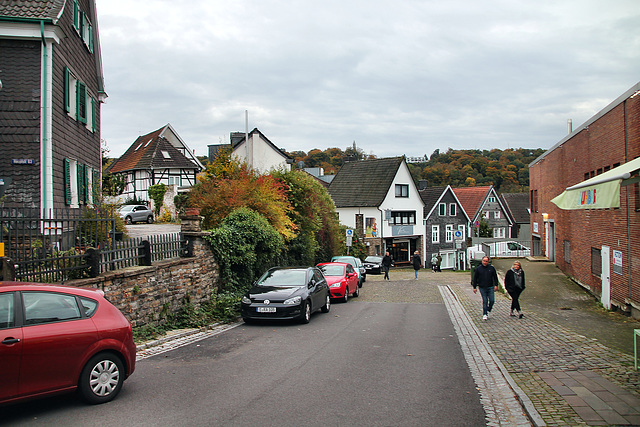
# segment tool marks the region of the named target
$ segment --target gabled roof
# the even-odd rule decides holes
[[[54,23],[58,20],[65,6],[65,0],[51,0],[47,1],[37,0],[33,0],[29,1],[0,1],[0,16],[5,17],[9,17],[25,19],[44,20],[50,20]]]
[[[427,187],[422,190],[418,191],[425,205],[424,210],[424,217],[426,218],[436,204],[441,198],[443,194],[447,187]]]
[[[481,186],[477,187],[469,187],[453,188],[454,193],[467,214],[469,218],[473,219],[476,215],[481,207],[492,186]]]
[[[144,170],[166,168],[181,168],[202,170],[202,165],[188,158],[173,144],[166,138],[169,136],[166,131],[171,131],[173,135],[177,138],[186,152],[190,154],[189,149],[172,129],[168,123],[166,126],[150,133],[139,137],[136,140],[122,156],[109,168],[109,172],[116,173],[134,170]]]
[[[293,158],[292,158],[274,144],[260,131],[256,128],[249,132],[249,137],[251,137],[255,134],[258,134],[272,149],[278,153],[283,157],[293,163]],[[232,132],[230,135],[232,150],[236,150],[245,143],[246,134],[242,132]]]
[[[530,223],[530,210],[529,212],[530,204],[529,193],[504,193],[500,195],[504,205],[509,212],[508,212],[516,223]]]
[[[329,186],[329,192],[337,207],[376,207],[381,205],[387,195],[400,166],[403,161],[403,157],[387,158],[344,163]]]

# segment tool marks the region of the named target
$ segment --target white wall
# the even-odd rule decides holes
[[[283,169],[287,171],[291,171],[291,165],[286,163],[286,158],[281,154],[274,150],[274,148],[261,138],[259,134],[255,133],[251,136],[248,146],[249,150],[249,155],[247,158],[247,145],[244,143],[234,149],[233,156],[242,161],[246,161],[255,169],[261,173],[267,173],[272,170]]]

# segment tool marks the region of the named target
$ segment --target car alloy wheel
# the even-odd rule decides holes
[[[301,323],[305,324],[310,322],[311,314],[311,307],[309,302],[304,300],[302,310],[302,314],[300,319]]]
[[[326,298],[325,304],[322,308],[321,306],[321,310],[323,313],[327,313],[330,311],[331,305],[330,299],[330,295],[327,295]]]
[[[84,367],[80,377],[79,388],[81,394],[84,400],[92,404],[104,403],[113,399],[119,392],[123,384],[125,373],[123,364],[119,357],[108,353],[102,353],[93,357]]]
[[[153,218],[150,214],[147,218],[147,222],[148,224],[152,224],[153,222]]]
[[[348,301],[348,286],[346,286],[345,289],[344,295],[342,299],[342,302],[345,303]]]
[[[133,223],[132,218],[129,216],[128,215],[125,219],[126,224],[130,225],[131,224]]]

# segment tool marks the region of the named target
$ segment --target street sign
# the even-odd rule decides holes
[[[462,231],[458,230],[457,230],[455,232],[454,230],[454,235],[455,239],[462,239]]]
[[[346,239],[346,246],[352,246],[352,236],[347,236]]]
[[[349,237],[353,237],[354,231],[353,229],[346,229],[346,236]]]

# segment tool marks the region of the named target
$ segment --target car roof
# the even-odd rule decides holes
[[[99,296],[104,296],[104,292],[99,289],[74,287],[54,284],[49,284],[29,282],[24,282],[0,281],[0,291],[50,291],[73,294],[81,296],[85,296],[93,298],[97,298]]]
[[[352,264],[341,262],[323,262],[325,263],[320,263],[315,266],[317,267],[327,265],[340,265],[345,266],[350,265]]]

